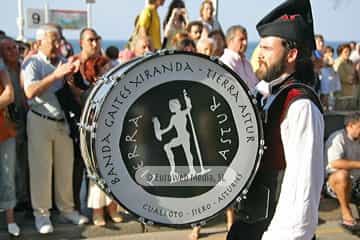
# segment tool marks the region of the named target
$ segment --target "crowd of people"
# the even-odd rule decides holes
[[[100,35],[92,28],[81,29],[79,40],[81,51],[77,54],[63,35],[61,28],[54,24],[47,24],[38,28],[34,41],[30,43],[18,42],[4,33],[0,33],[0,186],[3,193],[0,197],[0,208],[5,210],[9,234],[16,236],[20,235],[20,227],[16,224],[14,209],[32,210],[36,229],[41,235],[55,231],[50,217],[53,202],[63,218],[77,225],[85,224],[90,220],[80,212],[86,207],[92,209],[92,221],[94,225],[105,226],[106,212],[112,221],[118,223],[123,221],[118,204],[110,198],[93,182],[87,179],[84,162],[80,153],[78,124],[84,102],[99,77],[114,66],[161,49],[170,49],[192,52],[217,57],[237,74],[252,92],[259,94],[265,99],[273,95],[276,100],[266,109],[273,118],[264,124],[268,148],[254,185],[269,184],[269,189],[281,189],[281,196],[272,196],[271,211],[269,220],[254,224],[235,221],[234,209],[230,207],[226,210],[228,239],[238,239],[238,232],[247,233],[255,239],[271,239],[290,239],[285,236],[300,236],[295,239],[311,239],[314,235],[317,218],[317,212],[323,180],[323,151],[328,162],[328,192],[339,199],[342,215],[342,225],[349,229],[360,229],[349,208],[349,195],[356,178],[351,173],[351,169],[360,169],[359,158],[360,117],[356,114],[347,119],[345,129],[332,135],[324,146],[322,112],[334,110],[337,100],[345,97],[354,99],[359,107],[360,85],[360,43],[349,42],[338,46],[335,59],[334,48],[326,45],[323,36],[313,34],[313,26],[308,17],[310,5],[306,0],[300,8],[293,0],[289,0],[275,9],[256,26],[261,39],[250,60],[246,59],[248,39],[246,27],[234,24],[224,32],[220,24],[214,16],[214,8],[212,0],[203,0],[200,6],[199,18],[191,21],[188,16],[184,0],[172,0],[162,25],[157,10],[166,0],[149,0],[142,12],[135,19],[133,32],[126,46],[120,50],[115,45],[102,50]],[[83,183],[88,183],[87,206],[81,206],[80,190]],[[295,210],[306,224],[297,219],[289,220],[286,213],[290,207]],[[191,240],[199,239],[201,227],[194,227],[190,235]],[[278,100],[278,89],[286,89],[286,95]],[[306,84],[309,88],[294,84],[298,82]],[[322,101],[317,102],[315,90]],[[278,181],[280,174],[285,180]],[[304,201],[310,201],[305,208]]]
[[[316,47],[313,58],[314,58],[314,64],[316,73],[318,74],[319,82],[318,90],[325,110],[334,110],[336,101],[336,99],[340,99],[344,97],[352,98],[356,102],[356,106],[359,107],[360,65],[360,45],[353,42],[342,43],[337,47],[336,52],[337,58],[335,58],[333,46],[325,45],[324,37],[319,34],[315,35]]]

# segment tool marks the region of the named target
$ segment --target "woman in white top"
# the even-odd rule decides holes
[[[99,188],[94,181],[90,180],[89,183],[88,198],[87,200],[89,208],[93,209],[92,216],[94,225],[99,226],[103,226],[107,224],[104,217],[104,208],[105,206],[110,218],[113,222],[118,223],[122,222],[123,220],[122,216],[117,212],[118,205]],[[96,56],[91,57],[84,62],[84,75],[87,81],[91,83],[92,87],[95,83],[105,72],[111,68],[111,63],[109,59],[105,57],[96,55]],[[86,92],[84,92],[81,98],[85,98],[91,90],[90,91],[90,87]]]
[[[164,34],[165,38],[163,42],[163,48],[171,49],[175,48],[173,40],[174,37],[177,33],[186,32],[186,26],[188,23],[188,18],[186,9],[183,0],[173,0],[170,4],[168,10],[163,26],[164,28]]]
[[[213,2],[210,0],[205,0],[201,3],[200,10],[200,20],[203,24],[203,30],[202,37],[207,37],[210,32],[217,30],[222,31],[222,29],[220,23],[213,17],[214,9]]]

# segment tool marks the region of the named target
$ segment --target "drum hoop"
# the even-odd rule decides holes
[[[85,120],[88,121],[89,115],[94,107],[96,106],[92,100],[92,98],[97,92],[101,86],[100,82],[99,84],[95,85],[93,90],[90,93],[83,109],[87,109],[89,111],[85,111],[81,114],[80,123],[80,147],[81,151],[86,167],[87,176],[96,182],[102,177],[98,174],[98,170],[96,166],[95,159],[93,155],[93,149],[94,147],[91,140],[89,140],[90,144],[86,144],[87,142],[87,138],[93,138],[93,133],[94,127],[92,122],[90,126],[88,125],[85,126]],[[90,124],[87,121],[86,124]]]
[[[226,71],[231,73],[232,77],[234,77],[241,86],[242,87],[250,102],[256,118],[256,122],[258,130],[258,149],[252,170],[250,176],[246,181],[242,189],[235,198],[230,201],[230,203],[223,207],[223,210],[217,212],[203,220],[185,223],[183,224],[175,224],[158,222],[148,219],[137,214],[122,204],[121,199],[117,198],[109,187],[107,187],[109,190],[108,194],[114,199],[141,222],[150,225],[156,224],[162,226],[167,226],[179,228],[183,227],[204,225],[219,215],[236,201],[238,201],[246,195],[260,165],[262,155],[263,155],[265,143],[264,142],[264,135],[262,122],[260,112],[257,106],[255,97],[251,94],[249,89],[245,82],[231,69],[216,57],[209,57],[205,55],[197,53],[192,53],[184,51],[168,50],[162,50],[150,55],[146,55],[146,56],[134,59],[127,64],[134,64],[120,74],[117,78],[121,81],[131,71],[137,66],[155,58],[160,58],[169,55],[185,55],[194,56],[212,61],[213,63],[217,64],[226,69]],[[104,80],[106,78],[111,79],[111,76],[113,74],[124,66],[123,65],[119,65],[103,76]],[[103,104],[109,96],[107,93],[101,101],[100,110],[97,112],[95,120],[97,123]],[[108,91],[109,94],[116,85],[116,84],[112,84]],[[96,131],[97,125],[96,123],[93,140],[96,138]],[[94,159],[97,160],[96,151],[93,151]],[[118,81],[113,79],[112,79],[115,83]],[[100,174],[100,170],[97,167],[97,169]],[[107,82],[107,79],[103,81]]]
[[[139,60],[141,58],[135,58],[123,64],[121,64],[113,68],[107,73],[106,73],[99,79],[90,93],[86,101],[83,109],[89,110],[93,109],[96,110],[92,119],[92,126],[87,125],[89,116],[90,112],[85,111],[81,114],[80,123],[80,133],[88,132],[90,138],[95,139],[96,135],[95,133],[97,128],[96,123],[98,119],[100,113],[101,107],[106,99],[104,98],[100,99],[99,102],[95,102],[93,98],[97,95],[103,86],[109,82],[112,82],[112,85],[116,85],[116,79],[115,81],[109,76],[120,69],[134,62]],[[88,177],[94,179],[97,184],[104,190],[108,191],[109,193],[109,189],[106,183],[101,183],[101,187],[97,181],[103,177],[99,175],[100,171],[97,165],[96,158],[97,160],[94,142],[92,140],[90,146],[87,146],[86,141],[86,134],[80,134],[80,146],[82,154],[85,158],[85,162],[89,162],[89,164],[86,164],[87,168]],[[108,89],[108,92],[111,91],[112,87]]]

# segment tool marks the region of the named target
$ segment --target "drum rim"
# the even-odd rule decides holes
[[[104,181],[100,184],[102,176],[100,175],[100,171],[97,165],[96,159],[96,154],[94,144],[94,142],[91,142],[90,146],[86,144],[86,134],[82,134],[85,132],[91,135],[89,137],[94,139],[96,134],[96,122],[98,119],[100,113],[101,107],[105,101],[105,97],[102,100],[96,104],[100,106],[99,110],[96,110],[96,105],[92,102],[94,101],[93,97],[97,95],[106,82],[113,81],[110,75],[124,67],[129,65],[141,59],[141,57],[138,57],[112,68],[106,73],[101,76],[96,82],[88,97],[85,102],[82,112],[80,120],[80,146],[81,154],[84,159],[85,166],[87,171],[88,177],[93,179],[100,188],[106,192],[110,192],[110,189]],[[89,126],[89,113],[84,109],[88,110],[94,107],[95,105],[95,112],[93,118],[92,124],[95,124],[91,130],[85,128]],[[116,81],[116,79],[109,89],[111,90]],[[91,166],[86,166],[89,164]],[[85,158],[88,157],[89,159]]]
[[[256,104],[256,100],[255,96],[251,95],[250,90],[244,81],[230,68],[217,57],[210,57],[202,54],[183,51],[171,50],[160,50],[155,53],[149,54],[142,57],[135,58],[128,62],[115,67],[108,72],[104,74],[102,78],[105,82],[110,80],[117,81],[110,76],[125,66],[130,64],[134,64],[121,73],[117,78],[120,81],[135,67],[155,58],[171,55],[185,55],[194,56],[212,61],[212,62],[221,66],[234,77],[241,86],[246,94],[250,102],[255,115],[258,132],[258,147],[254,166],[252,168],[251,173],[241,190],[232,200],[219,211],[201,220],[179,224],[166,223],[155,221],[139,215],[124,205],[122,203],[113,193],[109,186],[105,183],[105,189],[108,189],[107,193],[125,209],[135,217],[139,221],[145,224],[150,225],[168,226],[170,227],[181,228],[190,226],[192,227],[202,225],[204,225],[215,218],[229,207],[233,205],[235,201],[238,201],[246,195],[254,179],[259,168],[265,147],[263,123],[261,117],[260,111]],[[103,99],[100,108],[109,96],[108,93]],[[109,93],[116,85],[116,83],[109,88]],[[100,110],[95,119],[97,121],[101,111]],[[98,174],[99,178],[103,178],[98,169]],[[94,160],[98,159],[94,150]],[[99,185],[103,190],[104,186]],[[96,129],[94,132],[96,139]]]

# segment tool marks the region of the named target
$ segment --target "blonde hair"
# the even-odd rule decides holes
[[[202,19],[202,15],[203,9],[204,9],[206,4],[210,4],[212,9],[212,13],[214,10],[214,8],[212,0],[205,0],[201,3],[200,10],[200,16]]]

